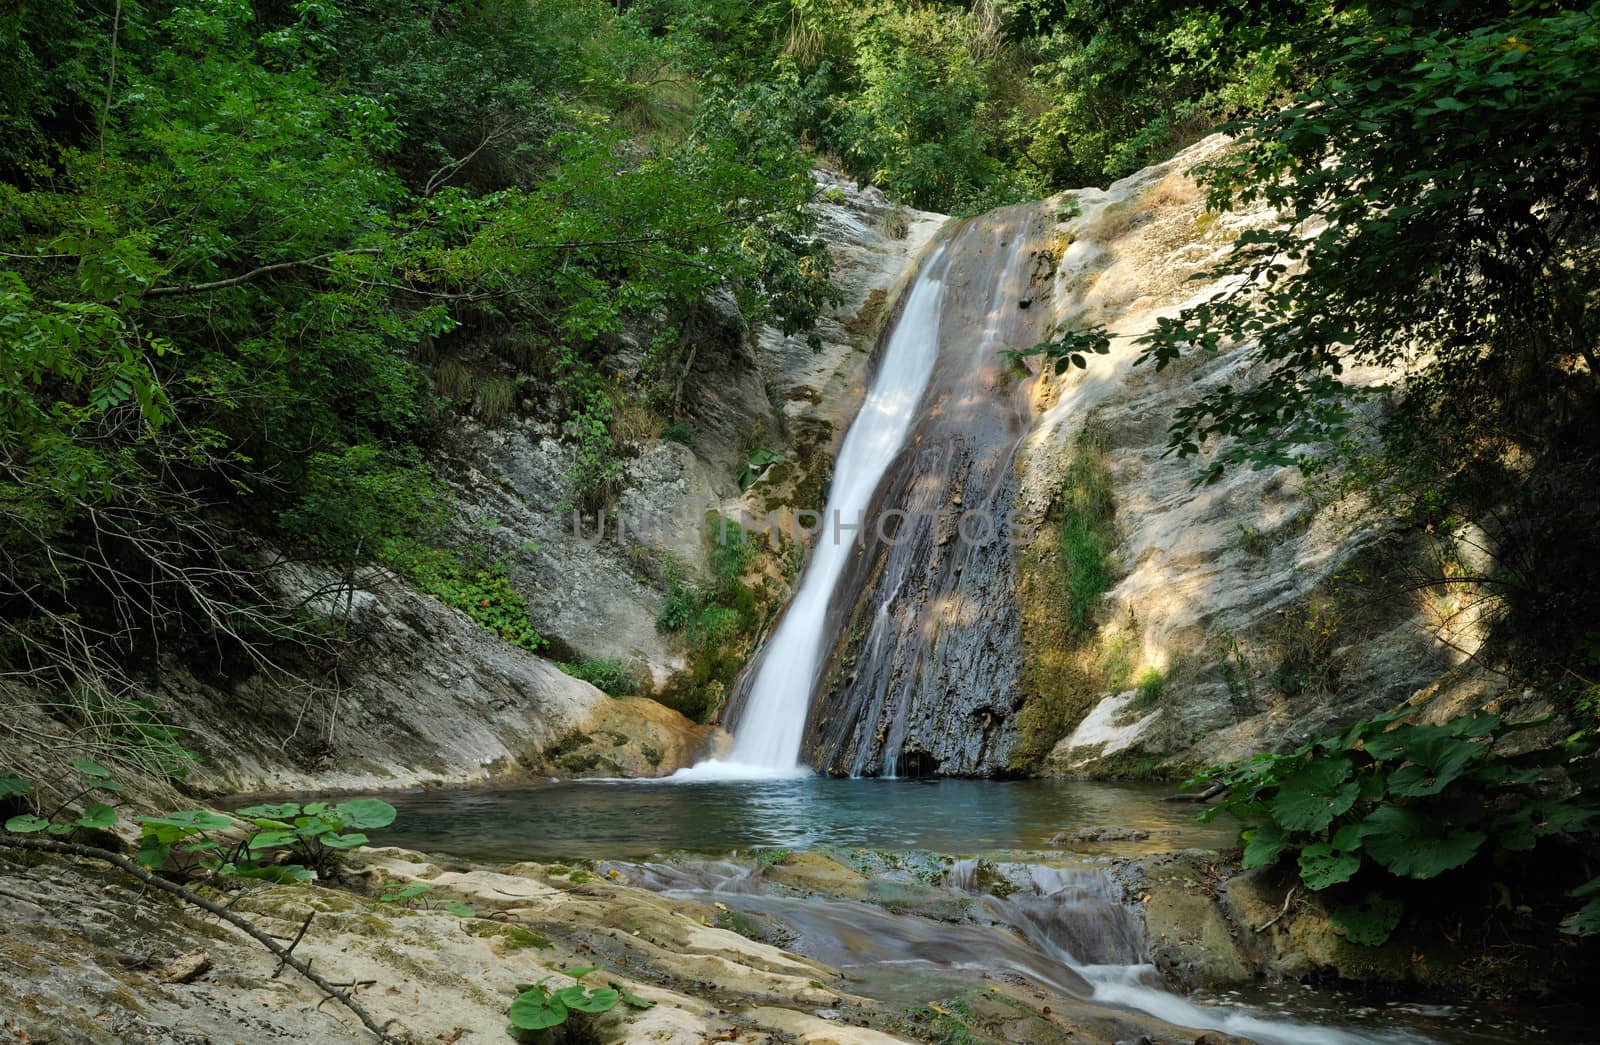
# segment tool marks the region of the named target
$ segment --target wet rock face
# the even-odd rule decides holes
[[[1034,207],[1006,208],[957,226],[922,278],[942,280],[938,357],[905,447],[890,467],[860,538],[862,546],[835,593],[830,613],[841,635],[823,693],[814,703],[807,751],[819,770],[851,775],[992,775],[1006,767],[1014,743],[1021,647],[1011,509],[1017,493],[1013,456],[1030,423],[1024,384],[1009,370],[1002,349],[1033,345],[1038,339],[1042,311],[1030,308],[1040,214]],[[848,531],[837,537],[830,524],[819,539],[853,539]]]

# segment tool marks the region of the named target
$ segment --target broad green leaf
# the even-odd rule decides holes
[[[1358,823],[1352,823],[1342,826],[1334,835],[1331,842],[1333,848],[1345,852],[1354,852],[1360,848],[1362,836],[1362,825]]]
[[[456,916],[464,918],[472,918],[476,917],[474,908],[467,904],[457,900],[452,899],[444,902],[443,907],[446,911]]]
[[[1401,901],[1369,892],[1360,904],[1341,906],[1331,913],[1330,922],[1336,929],[1341,930],[1348,941],[1364,946],[1380,946],[1386,942],[1399,923],[1405,907]]]
[[[567,1006],[560,998],[549,994],[541,987],[536,987],[519,995],[510,1006],[508,1017],[513,1028],[528,1030],[542,1030],[561,1025],[568,1017]]]
[[[34,833],[48,829],[51,825],[49,821],[34,814],[24,814],[11,817],[5,823],[5,829],[9,832],[21,834]]]
[[[102,765],[91,761],[73,759],[69,759],[66,764],[78,770],[87,782],[110,779],[111,771]]]
[[[557,992],[556,996],[571,1010],[591,1014],[604,1013],[615,1007],[620,998],[619,992],[609,988],[601,988],[590,991],[580,985],[573,985]]]
[[[593,964],[592,966],[576,966],[562,970],[567,975],[576,979],[580,979],[594,972],[599,971],[604,967]]]
[[[1246,832],[1247,837],[1242,863],[1244,869],[1270,866],[1276,864],[1287,843],[1282,831],[1275,823],[1265,823]]]
[[[117,820],[117,815],[114,807],[101,803],[90,803],[85,806],[83,813],[75,822],[78,827],[94,829],[102,829],[114,826]]]
[[[1577,911],[1563,919],[1561,923],[1561,932],[1568,935],[1589,936],[1600,934],[1600,896],[1590,900]]]
[[[290,846],[296,843],[298,839],[297,835],[292,831],[272,830],[265,830],[251,836],[247,844],[248,848],[253,851],[268,848]]]
[[[1426,879],[1463,865],[1472,859],[1487,838],[1482,832],[1451,826],[1434,818],[1425,817],[1397,806],[1387,804],[1377,807],[1363,822],[1363,849],[1372,859],[1396,875]]]
[[[235,810],[235,815],[248,819],[265,818],[276,821],[282,821],[291,819],[301,813],[301,806],[296,803],[279,803],[252,806]]]
[[[1353,767],[1347,758],[1318,758],[1282,781],[1270,805],[1273,818],[1285,829],[1304,831],[1320,831],[1355,804],[1360,789],[1356,781],[1350,779]]]
[[[233,826],[234,821],[229,817],[202,810],[195,810],[169,814],[159,817],[138,818],[141,825],[158,825],[198,831],[216,830]]]
[[[1405,742],[1391,757],[1403,757],[1408,763],[1390,774],[1388,787],[1391,794],[1407,797],[1431,796],[1439,793],[1464,772],[1487,756],[1487,748],[1484,744],[1458,736],[1451,726],[1418,726],[1405,729]]]
[[[1349,880],[1360,867],[1360,857],[1354,854],[1340,851],[1327,843],[1316,843],[1303,849],[1299,856],[1299,866],[1301,881],[1311,890],[1318,891]]]
[[[396,818],[396,810],[392,805],[379,799],[368,798],[351,800],[334,807],[333,811],[345,828],[370,830],[390,826]]]
[[[135,858],[136,862],[142,866],[152,869],[159,869],[166,866],[171,854],[171,846],[161,842],[152,837],[147,836],[141,839],[141,846]]]
[[[323,845],[337,849],[352,849],[367,844],[368,838],[365,834],[359,833],[340,834],[336,833],[328,833],[320,836],[320,841]]]

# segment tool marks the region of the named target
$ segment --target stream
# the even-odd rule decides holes
[[[401,812],[395,826],[373,841],[479,861],[508,863],[523,860],[574,864],[673,897],[721,905],[734,929],[837,967],[853,992],[902,1009],[960,995],[993,980],[1025,985],[1045,1004],[1091,1003],[1142,1012],[1173,1024],[1239,1035],[1265,1045],[1590,1040],[1586,1030],[1548,1012],[1487,1006],[1386,1001],[1303,985],[1261,983],[1242,990],[1179,995],[1167,988],[1149,961],[1126,858],[1231,845],[1237,829],[1233,823],[1198,824],[1191,804],[1167,801],[1168,786],[1078,781],[872,780],[816,777],[757,781],[578,781],[489,790],[437,790],[386,796]],[[1076,837],[1081,830],[1122,828],[1106,839]]]

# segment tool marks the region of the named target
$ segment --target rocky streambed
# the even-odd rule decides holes
[[[576,970],[590,987],[613,984],[642,1003],[576,1022],[567,1040],[602,1042],[1291,1042],[1585,1040],[1578,1013],[1440,1002],[1440,986],[1466,966],[1443,945],[1403,939],[1378,952],[1338,940],[1314,904],[1259,876],[1238,876],[1216,845],[1232,828],[1193,826],[1190,808],[1160,801],[1153,788],[1098,784],[912,783],[817,781],[810,789],[729,795],[704,786],[582,783],[541,789],[396,795],[405,846],[359,849],[331,884],[265,885],[207,895],[287,943],[326,979],[345,986],[399,1042],[507,1041],[506,1010],[522,984],[571,985]],[[0,1041],[200,1043],[372,1041],[351,1015],[234,928],[101,862],[0,849]],[[650,853],[691,806],[699,809],[700,843]],[[949,837],[986,822],[980,854],[941,852],[916,843]],[[634,840],[625,845],[577,826],[598,818]],[[1062,812],[1056,831],[1037,815],[1047,804]],[[879,791],[880,815],[858,807]],[[469,854],[423,856],[418,847]],[[440,828],[453,806],[455,831]]]

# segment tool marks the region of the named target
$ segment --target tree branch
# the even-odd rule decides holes
[[[268,274],[293,268],[314,266],[331,258],[352,255],[378,255],[382,251],[377,248],[356,248],[329,252],[309,258],[261,266],[235,277],[202,283],[189,283],[172,286],[150,288],[143,293],[142,297],[158,297],[207,292],[239,285],[249,282]]]

